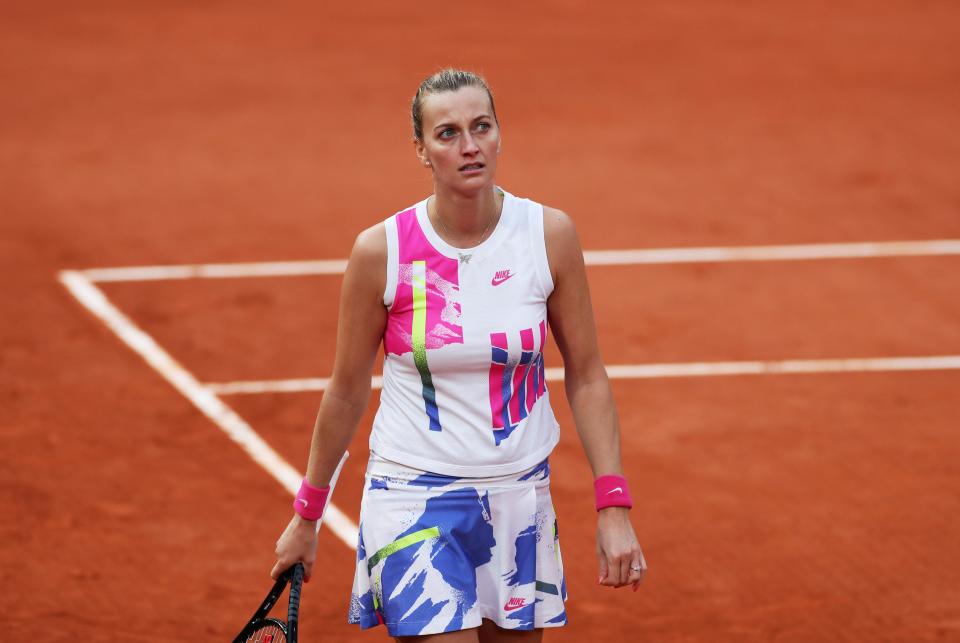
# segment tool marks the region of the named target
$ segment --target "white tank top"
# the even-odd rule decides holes
[[[387,282],[383,300],[389,312],[384,337],[383,387],[370,438],[370,449],[387,460],[450,476],[483,477],[521,472],[546,458],[559,440],[559,427],[551,407],[544,375],[543,349],[547,331],[547,299],[553,288],[545,247],[542,205],[505,192],[500,220],[491,235],[474,249],[458,249],[441,240],[428,219],[425,200],[385,220],[387,243]]]

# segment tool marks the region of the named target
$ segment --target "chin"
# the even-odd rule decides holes
[[[487,187],[492,187],[494,184],[494,175],[486,171],[482,173],[472,176],[463,176],[458,174],[453,177],[451,181],[444,183],[446,186],[459,192],[468,193],[477,192],[481,191]]]
[[[482,192],[488,189],[492,190],[495,184],[492,176],[481,176],[479,177],[472,177],[459,181],[455,189],[464,194],[473,196]]]

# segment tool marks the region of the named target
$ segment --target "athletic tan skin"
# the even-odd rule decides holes
[[[418,160],[433,174],[434,194],[428,202],[428,213],[437,233],[453,247],[476,247],[497,225],[503,198],[496,192],[494,179],[501,142],[500,131],[485,90],[478,87],[464,87],[458,90],[427,94],[423,102],[423,140],[413,140]],[[618,419],[610,384],[600,357],[582,251],[573,222],[565,213],[545,206],[545,238],[555,288],[547,302],[549,324],[564,360],[564,384],[578,433],[594,475],[622,474]],[[382,223],[360,232],[350,255],[341,294],[335,362],[331,381],[323,396],[313,434],[307,470],[307,480],[316,487],[326,486],[357,428],[371,393],[370,380],[387,317],[382,301],[386,278],[386,234]],[[610,507],[598,512],[596,547],[600,584],[611,587],[638,586],[647,567],[626,508]],[[277,561],[270,575],[274,577],[299,560],[304,563],[306,580],[312,576],[317,544],[315,524],[295,514],[276,544]],[[481,627],[441,634],[397,638],[400,642],[485,643],[542,640],[543,630],[521,631],[503,630],[485,618]]]

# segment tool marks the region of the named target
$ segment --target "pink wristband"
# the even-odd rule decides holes
[[[632,508],[632,501],[626,479],[622,476],[618,475],[603,475],[595,479],[594,483],[596,507],[597,512],[607,507],[615,506]]]
[[[319,488],[311,486],[305,477],[293,503],[293,507],[296,513],[306,520],[318,520],[323,514],[324,508],[330,491],[330,487]]]

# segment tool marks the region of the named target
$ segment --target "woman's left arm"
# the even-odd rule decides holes
[[[608,377],[601,359],[582,251],[574,224],[567,215],[556,209],[544,207],[544,226],[547,251],[554,289],[547,302],[549,323],[563,358],[565,388],[578,433],[595,478],[608,474],[622,475],[618,417]],[[597,552],[601,584],[616,587],[632,584],[635,591],[647,567],[629,519],[628,509],[621,507],[608,507],[598,511]]]

